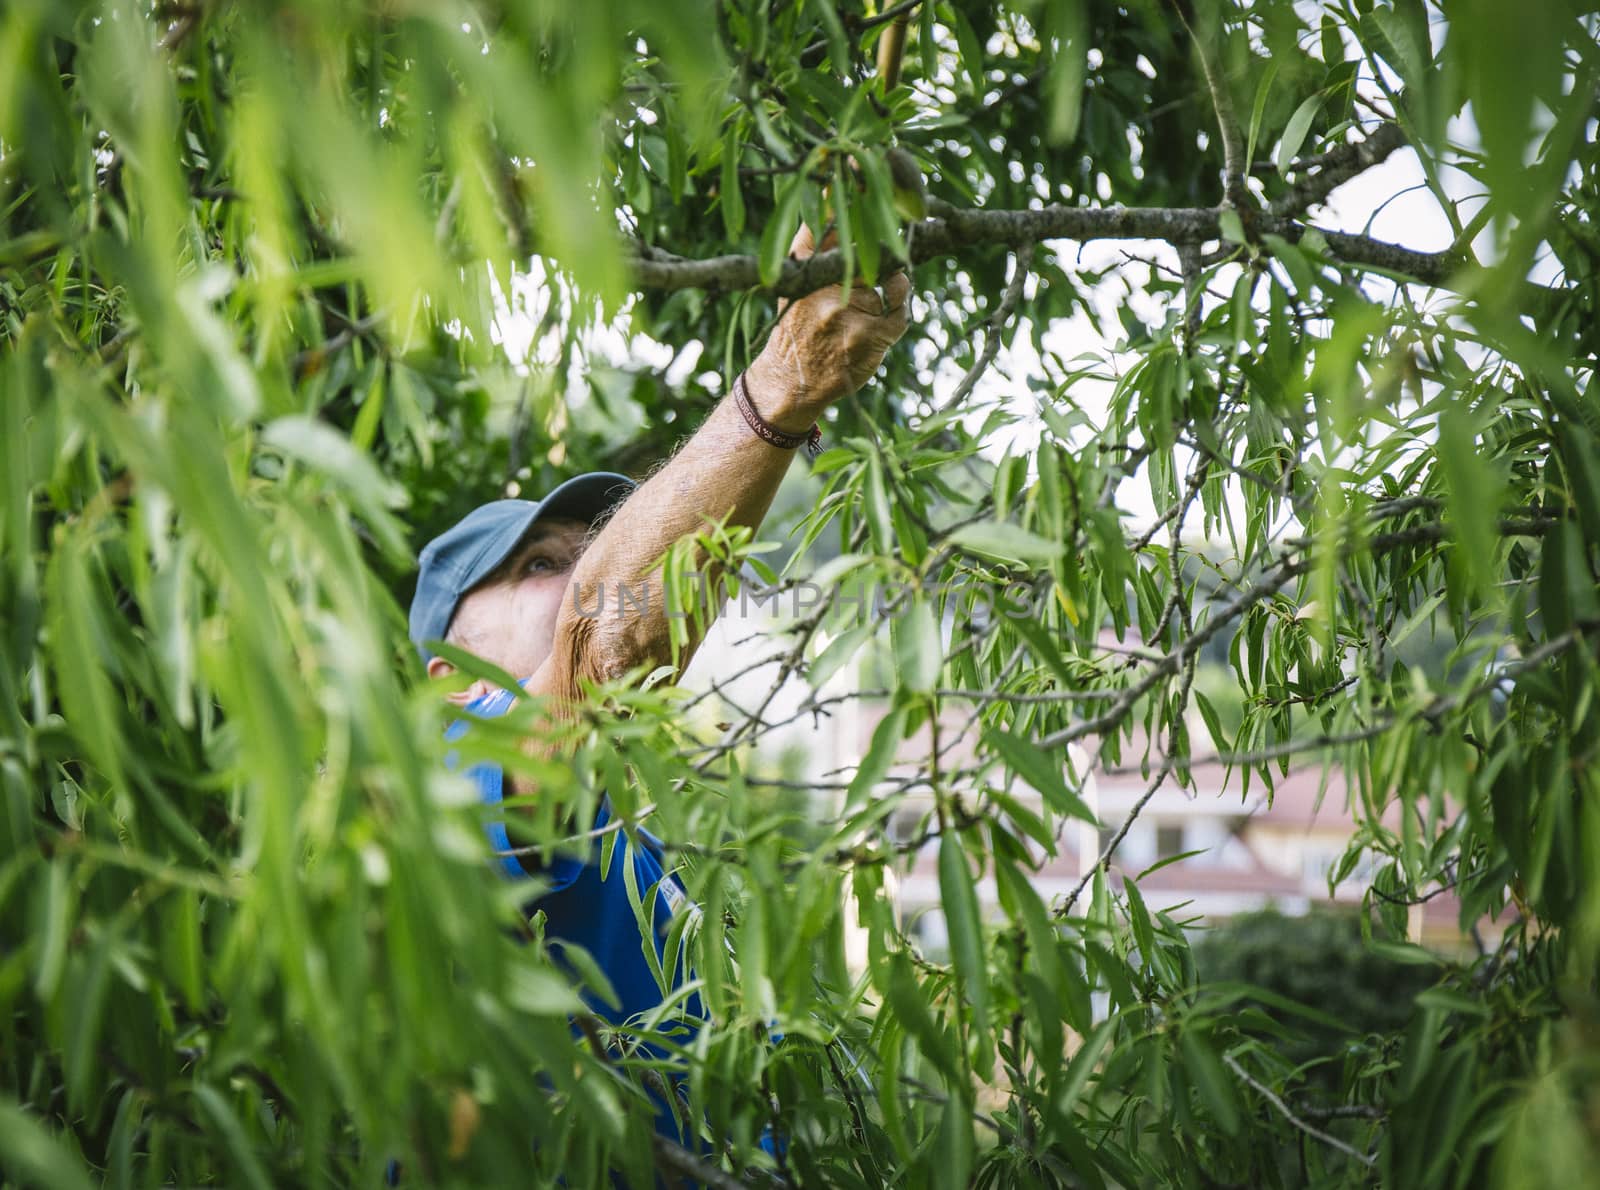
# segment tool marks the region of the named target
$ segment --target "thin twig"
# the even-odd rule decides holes
[[[1023,244],[1014,253],[1012,276],[998,305],[985,323],[985,340],[981,354],[957,385],[951,396],[936,412],[940,413],[959,406],[965,401],[998,354],[1005,325],[1010,321],[1020,301],[1034,250],[1034,244]]]
[[[1206,38],[1202,38],[1189,23],[1180,4],[1174,1],[1171,6],[1193,41],[1217,119],[1224,152],[1224,205],[1242,211],[1252,206],[1245,184],[1245,147],[1233,106],[1229,81],[1223,76],[1214,53],[1215,45]]]
[[[1241,1079],[1264,1097],[1293,1125],[1308,1135],[1344,1153],[1369,1168],[1376,1166],[1376,1158],[1362,1152],[1343,1141],[1317,1128],[1298,1117],[1282,1098],[1250,1075],[1231,1054],[1223,1054],[1223,1060]]]

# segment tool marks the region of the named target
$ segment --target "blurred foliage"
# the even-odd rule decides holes
[[[1266,1004],[1262,1008],[1282,1028],[1277,1044],[1293,1064],[1314,1063],[1321,1069],[1308,1072],[1321,1084],[1337,1090],[1345,1078],[1338,1061],[1351,1037],[1391,1036],[1403,1030],[1412,1016],[1414,998],[1435,982],[1428,968],[1400,962],[1368,946],[1359,916],[1350,910],[1318,908],[1294,917],[1270,908],[1235,917],[1201,935],[1194,948],[1197,973],[1203,983],[1236,982],[1268,991],[1280,999],[1322,1013],[1328,1020],[1322,1023]]]
[[[872,67],[887,14],[858,3],[741,1],[10,0],[0,11],[0,1039],[0,1162],[12,1180],[39,1185],[376,1184],[390,1158],[417,1184],[652,1182],[650,1081],[680,1071],[706,1159],[734,1178],[801,1184],[1576,1184],[1600,1157],[1596,947],[1600,940],[1600,601],[1596,21],[1573,2],[948,0],[911,6],[902,84],[884,95]],[[748,721],[710,750],[686,732],[677,694],[616,687],[583,724],[574,762],[539,769],[515,749],[521,714],[476,731],[465,753],[531,771],[545,792],[522,831],[554,846],[605,788],[624,819],[672,840],[697,911],[675,920],[713,1019],[685,1046],[678,999],[592,1045],[570,1029],[577,997],[489,866],[472,790],[443,767],[443,706],[410,655],[401,615],[416,546],[481,499],[601,464],[648,472],[757,348],[773,305],[761,292],[630,291],[634,254],[751,255],[774,277],[796,220],[836,215],[847,256],[872,279],[905,244],[888,149],[919,161],[930,199],[960,207],[1214,207],[1223,195],[1218,109],[1236,118],[1250,183],[1192,287],[1150,243],[1092,269],[1060,242],[1022,258],[989,243],[918,264],[919,322],[872,389],[836,410],[799,543],[835,552],[827,577],[876,578],[908,592],[877,616],[830,605],[798,642],[816,685],[888,627],[887,713],[858,772],[811,826],[767,785]],[[1269,789],[1296,756],[1333,763],[1356,837],[1338,879],[1376,860],[1375,911],[1402,937],[1406,902],[1453,887],[1465,929],[1489,914],[1510,925],[1497,948],[1459,963],[1381,938],[1370,945],[1429,974],[1404,1027],[1318,1092],[1337,1122],[1296,1116],[1309,1085],[1293,1011],[1261,1012],[1262,990],[1200,978],[1180,918],[1098,871],[1077,897],[1046,902],[1030,878],[1083,807],[1072,741],[1190,788],[1190,754],[1215,751]],[[1330,152],[1393,118],[1463,261],[1447,291],[1341,265],[1324,236],[1258,236],[1254,206],[1292,201]],[[904,935],[889,889],[914,848],[887,835],[891,815],[920,803],[950,934],[950,964],[929,963]],[[969,714],[979,749],[886,781],[901,740]],[[1225,644],[1243,709],[1225,725],[1191,685],[1196,659]],[[633,336],[698,354],[676,370],[606,359],[597,342],[619,317]],[[990,358],[993,335],[1033,362],[945,410],[955,377]],[[1049,332],[1083,314],[1112,345],[1080,357]],[[1398,658],[1419,630],[1443,645],[1437,669]],[[1146,488],[1158,523],[1126,521],[1118,507]],[[756,1146],[774,1119],[791,1140],[781,1159]],[[1027,616],[994,614],[1000,591],[1030,594]],[[499,340],[531,323],[532,347],[514,360]]]

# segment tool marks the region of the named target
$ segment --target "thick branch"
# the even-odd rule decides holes
[[[911,240],[911,264],[954,255],[963,249],[983,245],[1018,247],[1047,240],[1143,239],[1178,243],[1222,240],[1218,211],[1210,208],[1090,208],[1053,205],[1034,210],[961,209],[930,199],[937,216],[916,224]],[[755,256],[727,255],[702,259],[683,258],[642,244],[637,248],[633,274],[638,288],[653,290],[741,290],[763,288]],[[1421,252],[1365,236],[1319,229],[1333,256],[1348,265],[1373,267],[1430,285],[1449,287],[1463,259],[1453,252]],[[793,299],[843,279],[843,253],[836,249],[801,260],[786,260],[770,294]],[[1311,228],[1294,220],[1265,214],[1256,222],[1260,231],[1297,243]]]

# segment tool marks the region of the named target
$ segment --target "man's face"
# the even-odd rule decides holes
[[[574,566],[585,545],[589,527],[584,521],[561,518],[539,519],[503,565],[460,600],[451,623],[449,638],[469,651],[522,679],[533,675],[551,652],[556,621]],[[436,657],[427,664],[430,677],[452,672],[449,662]]]

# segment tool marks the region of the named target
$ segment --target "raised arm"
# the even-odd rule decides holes
[[[729,394],[667,465],[638,488],[602,529],[576,565],[556,622],[552,653],[526,686],[531,694],[553,696],[558,704],[579,698],[582,679],[609,679],[642,664],[657,665],[670,660],[669,619],[658,565],[665,553],[681,537],[703,530],[707,517],[754,528],[761,523],[795,452],[770,445],[754,432]],[[787,305],[764,350],[745,373],[748,396],[761,419],[785,433],[805,433],[831,404],[862,387],[907,326],[910,278],[898,273],[886,281],[882,292],[858,285],[845,305],[839,286],[825,288]],[[810,231],[803,225],[790,251],[797,256],[811,255]],[[622,584],[648,596],[621,608],[617,593]],[[691,636],[684,662],[700,643]]]

